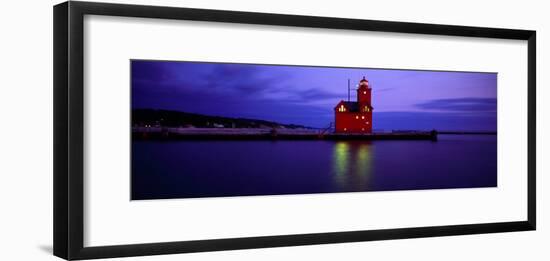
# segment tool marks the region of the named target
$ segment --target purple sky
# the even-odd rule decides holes
[[[446,72],[403,70],[368,69],[238,64],[132,60],[131,64],[132,94],[132,108],[143,108],[164,109],[222,116],[250,118],[305,125],[313,127],[327,127],[334,119],[333,107],[342,99],[347,100],[347,79],[351,80],[352,91],[351,100],[355,100],[355,87],[364,75],[368,79],[372,87],[374,113],[373,125],[375,130],[390,130],[394,129],[421,130],[435,129],[442,130],[479,130],[496,131],[496,117],[497,73]]]

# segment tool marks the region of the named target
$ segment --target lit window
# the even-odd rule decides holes
[[[364,128],[362,128],[362,131],[364,131]]]
[[[342,104],[338,109],[339,112],[345,112],[346,109],[345,108]]]
[[[365,119],[365,117],[363,116],[360,117],[363,119]]]
[[[366,94],[366,91],[364,91],[363,94]]]
[[[367,106],[365,106],[364,109],[365,112],[369,112],[369,107]]]
[[[356,116],[356,119],[359,119],[359,116]]]
[[[344,128],[344,131],[347,131],[347,128]]]
[[[368,125],[369,123],[367,120],[366,124]]]

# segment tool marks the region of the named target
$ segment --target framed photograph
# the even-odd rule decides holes
[[[536,31],[228,11],[68,1],[54,7],[54,255],[68,260],[165,254],[427,237],[535,230],[535,142]]]

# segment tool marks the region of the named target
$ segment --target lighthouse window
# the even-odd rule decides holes
[[[359,119],[359,116],[356,116],[356,119]]]
[[[365,119],[365,117],[363,116],[361,116],[361,119]]]
[[[340,112],[345,112],[345,107],[342,105],[341,105],[338,110]]]
[[[366,91],[364,91],[363,94],[366,94]]]

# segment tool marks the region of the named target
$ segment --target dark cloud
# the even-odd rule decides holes
[[[248,66],[244,65],[236,65],[228,66],[222,64],[218,65],[214,65],[211,71],[202,76],[208,80],[208,85],[217,89],[221,88],[240,92],[245,95],[254,94],[261,92],[265,89],[265,85],[262,85],[262,80],[260,76],[261,70],[259,67]]]
[[[299,101],[304,101],[332,99],[337,99],[341,95],[330,92],[325,91],[323,88],[310,88],[312,89],[302,90],[296,90],[294,94]]]
[[[417,104],[415,105],[419,108],[429,110],[449,111],[458,112],[469,112],[477,111],[481,112],[486,111],[490,111],[495,112],[497,109],[497,102],[496,98],[455,98],[453,99],[437,99]]]
[[[263,71],[259,67],[235,64],[228,66],[223,64],[201,63],[156,62],[150,61],[132,61],[132,90],[137,91],[141,90],[150,94],[160,93],[176,95],[199,94],[208,95],[223,92],[225,97],[233,96],[241,98],[253,95],[257,95],[277,86],[281,81],[269,81],[262,75]],[[147,98],[147,94],[141,97]]]
[[[251,96],[258,98],[263,94],[282,89],[281,85],[284,84],[286,77],[271,74],[261,67],[239,64],[232,64],[229,66],[226,64],[209,64],[210,69],[200,75],[201,79],[207,79],[201,83],[197,77],[190,78],[188,84],[192,88],[215,90],[220,90],[229,95],[234,95],[240,98]],[[187,73],[192,74],[192,71],[187,71]]]
[[[304,90],[302,86],[293,86],[288,84],[289,75],[283,75],[279,72],[274,73],[262,67],[239,64],[229,64],[191,63],[181,63],[167,62],[159,63],[147,61],[134,61],[132,65],[132,84],[133,104],[137,107],[153,106],[154,97],[158,95],[159,101],[165,103],[169,100],[177,99],[188,104],[198,101],[204,104],[223,102],[225,104],[248,102],[273,102],[273,95],[286,98],[277,102],[281,104],[293,104],[330,99],[338,99],[339,95],[327,91],[322,88],[311,88]],[[202,107],[207,105],[196,105]]]

